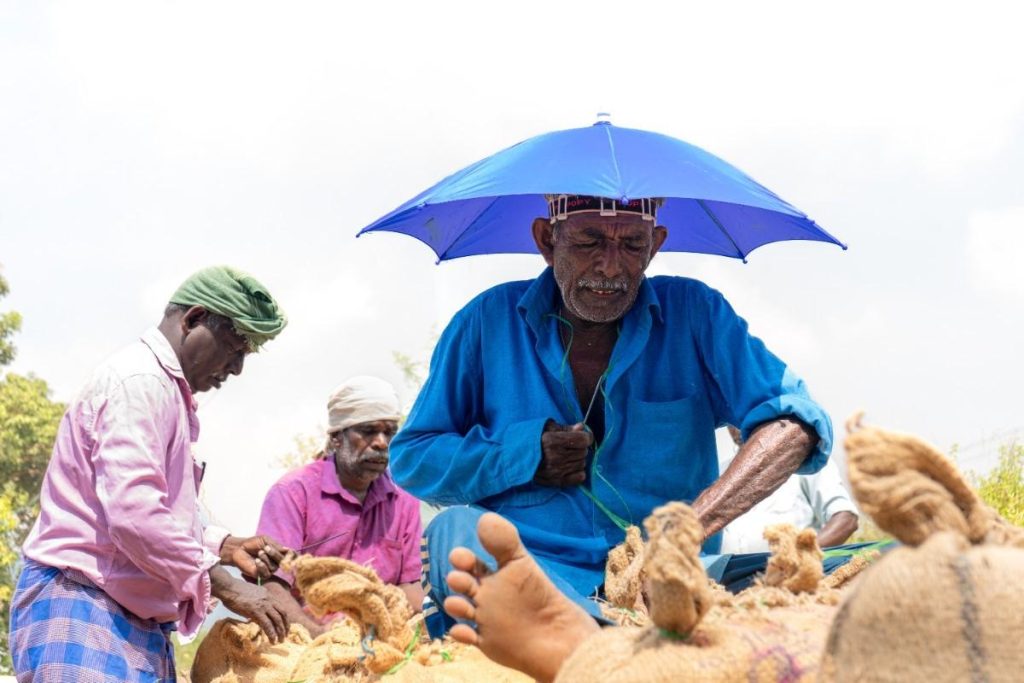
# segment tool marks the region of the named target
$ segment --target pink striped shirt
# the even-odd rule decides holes
[[[41,491],[40,514],[23,547],[25,556],[45,565],[78,570],[129,611],[142,618],[164,622],[175,621],[185,637],[199,630],[211,603],[209,571],[219,560],[219,547],[228,533],[221,528],[201,526],[197,498],[201,470],[190,450],[199,433],[195,402],[173,350],[159,329],[151,328],[135,343],[123,349],[100,365],[63,417]]]
[[[372,567],[384,583],[397,584],[419,581],[421,574],[420,545],[422,530],[418,500],[394,484],[389,473],[384,473],[371,484],[362,503],[341,485],[331,459],[319,459],[285,475],[267,492],[256,533],[271,536],[284,545],[313,555],[342,557]],[[293,577],[279,570],[278,576],[290,584]]]

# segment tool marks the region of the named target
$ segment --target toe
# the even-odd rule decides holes
[[[466,572],[472,572],[476,566],[477,562],[476,554],[464,547],[457,547],[450,552],[449,560],[454,568]]]
[[[474,605],[464,597],[458,596],[450,596],[445,599],[443,606],[446,612],[454,618],[459,619],[475,620],[476,612]]]
[[[464,624],[457,624],[451,628],[450,633],[451,637],[457,641],[460,642],[471,645],[477,645],[479,640],[478,635],[474,629]]]
[[[467,596],[472,599],[475,598],[479,586],[478,582],[474,576],[466,572],[460,571],[451,571],[447,576],[447,582],[450,588],[456,592]]]
[[[520,540],[517,530],[509,521],[494,513],[485,513],[479,520],[477,529],[479,538],[485,549],[493,555],[500,568],[509,562],[527,555],[526,551]]]

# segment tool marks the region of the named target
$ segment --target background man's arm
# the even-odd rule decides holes
[[[820,547],[829,547],[843,544],[857,529],[859,525],[858,513],[849,492],[843,483],[835,459],[831,459],[817,474],[802,478],[806,485],[806,494],[814,513],[816,524],[819,528],[818,539]]]
[[[704,528],[705,538],[717,533],[730,522],[747,511],[774,491],[800,467],[817,446],[818,436],[814,429],[793,417],[784,417],[761,424],[744,443],[726,471],[694,501],[693,507]]]
[[[422,612],[423,599],[425,594],[419,581],[412,581],[414,582],[402,583],[398,587],[402,590],[414,612],[416,613]]]
[[[841,545],[856,531],[859,525],[858,515],[848,511],[839,511],[830,518],[818,533],[819,546],[823,548]]]

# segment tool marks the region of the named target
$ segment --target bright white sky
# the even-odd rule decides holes
[[[391,352],[426,357],[431,338],[472,295],[498,282],[535,276],[543,265],[534,255],[477,257],[435,266],[432,252],[412,239],[385,234],[353,239],[357,230],[450,172],[535,134],[593,123],[597,111],[610,111],[616,124],[674,134],[741,167],[850,245],[849,251],[814,243],[779,243],[755,252],[747,265],[719,257],[659,254],[652,272],[692,275],[723,291],[760,337],[799,372],[838,424],[861,406],[875,423],[922,434],[944,448],[959,442],[966,466],[985,467],[1003,435],[1024,433],[1024,368],[1018,351],[1024,331],[1024,78],[1024,46],[1016,19],[985,3],[856,3],[479,2],[339,3],[185,2],[45,3],[32,0],[0,3],[0,261],[13,291],[1,306],[24,313],[15,372],[34,372],[50,382],[57,399],[69,400],[97,363],[157,320],[165,300],[183,278],[199,267],[224,261],[248,270],[266,283],[291,316],[288,330],[216,394],[202,396],[200,452],[210,463],[203,493],[214,517],[238,533],[253,532],[264,491],[280,473],[269,464],[291,448],[293,436],[318,429],[329,389],[351,374],[374,373],[394,381],[410,399]]]

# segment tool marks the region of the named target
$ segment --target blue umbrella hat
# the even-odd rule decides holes
[[[591,126],[548,133],[531,138],[456,172],[361,230],[358,235],[385,230],[410,235],[429,245],[440,261],[478,254],[497,253],[537,253],[529,226],[537,216],[557,216],[569,202],[585,198],[597,198],[597,211],[657,212],[658,223],[668,228],[668,238],[660,250],[713,254],[742,259],[755,249],[767,243],[792,240],[823,241],[847,247],[797,209],[730,164],[687,142],[657,133],[615,126],[604,119]]]

